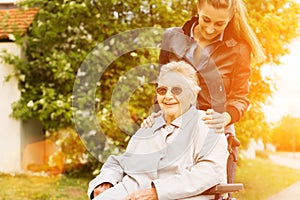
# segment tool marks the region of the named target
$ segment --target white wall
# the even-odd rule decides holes
[[[8,116],[12,113],[11,104],[15,101],[19,99],[20,93],[18,90],[17,83],[16,79],[12,79],[8,82],[4,81],[5,77],[13,71],[13,67],[6,64],[3,64],[0,59],[0,172],[16,172],[21,170],[20,165],[21,167],[21,124],[20,120],[15,120]],[[20,55],[20,48],[12,42],[0,42],[0,54],[3,49],[7,49],[7,51],[16,55]]]

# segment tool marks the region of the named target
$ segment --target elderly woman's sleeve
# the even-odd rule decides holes
[[[220,136],[206,155],[200,159],[196,161],[196,164],[189,169],[186,169],[183,173],[174,175],[167,178],[153,180],[153,184],[156,189],[159,199],[178,199],[185,198],[193,196],[200,194],[206,190],[217,184],[226,182],[226,164],[228,155],[227,148],[227,143],[226,139],[224,135],[220,134]]]
[[[92,194],[94,189],[99,185],[102,183],[107,182],[112,184],[113,185],[114,185],[121,181],[124,175],[123,168],[122,163],[121,165],[122,156],[123,155],[119,156],[110,156],[106,162],[104,164],[101,169],[101,173],[96,177],[89,183],[88,194],[88,195],[90,198]]]

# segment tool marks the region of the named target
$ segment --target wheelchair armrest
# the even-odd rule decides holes
[[[214,186],[211,188],[202,193],[202,195],[209,195],[222,194],[227,193],[234,192],[244,189],[243,184],[241,183],[234,183],[230,184],[219,184],[215,186]]]

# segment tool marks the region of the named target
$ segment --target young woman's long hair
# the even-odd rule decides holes
[[[242,0],[198,0],[198,7],[201,8],[201,6],[205,3],[207,3],[217,9],[222,8],[226,9],[230,9],[233,14],[231,21],[230,20],[229,25],[231,24],[234,30],[233,30],[236,35],[240,38],[244,39],[251,47],[252,53],[254,58],[257,63],[261,63],[265,60],[265,56],[264,51],[262,47],[255,34],[249,25],[247,21],[247,13],[246,8]]]

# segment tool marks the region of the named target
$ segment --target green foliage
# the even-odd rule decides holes
[[[289,52],[287,44],[291,42],[295,37],[299,36],[300,32],[299,26],[300,6],[295,0],[283,0],[279,1],[277,0],[263,1],[249,0],[245,0],[246,5],[249,12],[249,24],[253,27],[263,46],[265,50],[267,57],[266,63],[271,63],[280,64],[279,58]]]
[[[300,5],[295,2],[295,0],[287,0],[279,1],[275,0],[267,1],[245,0],[246,6],[249,13],[249,16],[248,20],[262,44],[265,50],[267,58],[265,64],[280,64],[279,60],[281,56],[285,55],[289,52],[288,48],[288,44],[293,41],[293,39],[299,36],[300,32],[299,23],[300,25]],[[261,72],[261,65],[257,65],[254,63],[252,70],[249,99],[251,104],[245,115],[240,122],[236,124],[236,130],[238,137],[241,141],[242,145],[246,147],[250,137],[255,138],[263,138],[264,141],[271,141],[271,130],[265,118],[262,108],[264,105],[269,103],[270,97],[276,89],[276,83],[268,77],[262,77]]]
[[[57,131],[67,127],[74,127],[73,114],[78,113],[77,129],[90,152],[102,152],[104,157],[113,151],[114,147],[107,148],[107,141],[101,136],[102,132],[109,138],[112,145],[124,148],[131,134],[136,130],[143,118],[150,113],[153,102],[154,87],[153,83],[154,77],[145,76],[151,73],[147,69],[157,72],[158,49],[135,49],[130,52],[122,52],[127,46],[121,42],[117,43],[113,41],[102,48],[96,49],[98,45],[110,37],[125,31],[145,27],[162,27],[179,26],[190,17],[190,1],[175,1],[167,0],[163,2],[157,0],[147,1],[115,1],[97,0],[92,1],[80,0],[55,0],[51,1],[43,0],[27,0],[19,2],[20,8],[37,7],[39,10],[25,37],[17,39],[17,43],[23,46],[24,57],[19,58],[6,53],[4,57],[5,62],[13,65],[15,69],[14,76],[18,78],[21,98],[13,104],[13,116],[25,120],[33,118],[40,121],[53,138],[57,138]],[[113,114],[112,95],[115,87],[125,80],[129,80],[121,89],[123,94],[130,94],[129,103],[127,110],[129,117],[122,121],[123,110],[116,110]],[[144,44],[156,42],[161,37],[153,38],[141,32],[141,35],[131,35],[132,40],[138,37]],[[147,66],[142,68],[143,72],[135,77],[126,73],[137,66]],[[73,87],[75,82],[81,86],[74,97]],[[93,76],[79,79],[76,75],[81,74],[91,74]],[[86,63],[84,62],[91,52],[95,53],[94,57]],[[70,145],[70,138],[63,138],[59,141]],[[94,108],[95,115],[81,108]],[[96,90],[87,88],[94,82],[96,83]],[[140,85],[132,91],[130,84]],[[102,60],[97,62],[97,55],[102,55]],[[82,68],[82,64],[87,64],[88,68]],[[122,99],[119,93],[115,98]],[[106,63],[113,58],[113,63]],[[76,98],[76,104],[71,102]],[[97,76],[104,70],[100,77]],[[78,156],[75,150],[74,156]],[[75,157],[75,161],[80,157]],[[100,131],[97,127],[101,127]]]
[[[77,129],[88,146],[92,146],[92,151],[96,152],[103,151],[106,147],[104,139],[98,136],[103,133],[112,140],[113,144],[121,148],[125,147],[130,135],[136,130],[143,118],[151,112],[153,106],[154,76],[153,71],[157,70],[158,49],[133,49],[129,52],[123,51],[127,44],[110,39],[108,44],[104,42],[114,35],[137,28],[150,27],[165,28],[175,26],[181,26],[195,11],[195,1],[181,0],[144,0],[138,1],[128,0],[124,1],[116,0],[109,1],[105,0],[24,0],[19,3],[20,8],[37,7],[39,10],[25,37],[17,38],[16,42],[23,47],[24,57],[20,58],[5,53],[4,60],[15,67],[14,76],[18,79],[21,96],[19,100],[13,104],[13,116],[25,120],[33,118],[41,121],[45,129],[51,132],[55,130],[74,126],[73,113],[77,116]],[[287,44],[299,34],[299,6],[292,0],[276,1],[278,0],[265,1],[245,0],[249,13],[249,21],[265,47],[268,59],[266,63],[278,63],[279,57],[287,53]],[[269,132],[261,108],[273,91],[272,81],[260,77],[260,66],[253,66],[253,74],[251,80],[250,108],[243,120],[237,124],[237,131],[242,143],[246,145],[249,137],[257,137],[263,135],[267,141]],[[139,38],[139,42],[152,44],[159,41],[160,37],[154,38],[150,35],[141,32],[137,35],[131,35],[123,40],[134,41]],[[88,62],[84,62],[91,52],[95,53]],[[77,91],[74,97],[74,84],[80,85]],[[92,108],[90,112],[85,112],[82,108]],[[96,48],[98,44],[103,44],[101,48]],[[97,56],[102,55],[100,63]],[[123,92],[114,93],[118,89]],[[94,128],[101,127],[101,131]],[[114,62],[108,63],[112,58]],[[72,105],[75,98],[77,102]],[[83,77],[78,79],[79,74]],[[87,68],[81,67],[85,64]],[[147,66],[141,68],[136,66]],[[129,97],[123,94],[130,94]]]
[[[251,81],[250,86],[250,96],[249,94],[250,104],[248,110],[240,122],[236,123],[236,129],[237,135],[240,141],[241,141],[242,147],[247,147],[249,138],[256,138],[254,139],[262,138],[265,142],[270,140],[270,128],[265,118],[264,114],[262,110],[263,105],[267,102],[273,91],[272,89],[274,84],[272,80],[266,79],[263,78],[260,73],[260,66],[252,66],[252,73],[250,81]]]
[[[52,141],[61,149],[64,154],[66,162],[65,161],[64,171],[68,171],[68,169],[73,169],[81,167],[83,165],[88,162],[88,157],[86,154],[86,150],[79,137],[75,130],[70,128],[65,128],[67,129],[61,129],[57,131],[47,131],[46,135],[48,139]]]
[[[276,146],[277,150],[282,151],[300,151],[300,119],[298,118],[293,117],[289,116],[285,116],[280,120],[278,124],[275,125],[272,131],[272,141]]]

